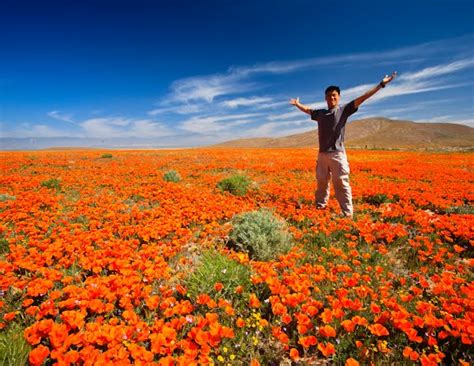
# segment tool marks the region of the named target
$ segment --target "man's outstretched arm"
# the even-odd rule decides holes
[[[300,103],[299,101],[299,97],[295,98],[290,100],[290,104],[291,104],[295,106],[303,112],[311,115],[312,109],[309,107]]]
[[[356,108],[357,108],[366,100],[372,96],[378,91],[382,88],[384,88],[386,84],[390,83],[396,76],[397,74],[398,73],[394,72],[390,75],[386,75],[379,84],[361,96],[355,99],[354,102]]]

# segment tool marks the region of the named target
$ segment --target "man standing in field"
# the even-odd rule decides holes
[[[360,104],[373,95],[396,77],[396,71],[390,75],[386,75],[379,84],[361,96],[348,103],[343,105],[339,105],[340,95],[340,89],[336,86],[329,86],[325,92],[325,99],[327,103],[327,109],[322,109],[314,110],[299,102],[299,97],[295,99],[291,99],[290,103],[302,111],[310,115],[312,120],[317,121],[318,125],[319,151],[316,170],[317,187],[316,194],[316,208],[323,209],[326,207],[330,194],[329,183],[331,175],[336,197],[342,210],[344,216],[352,217],[353,213],[352,194],[349,182],[349,166],[344,146],[344,137],[345,127],[348,117],[357,111]]]

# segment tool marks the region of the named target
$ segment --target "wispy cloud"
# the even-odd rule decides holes
[[[38,123],[21,123],[15,129],[8,131],[1,131],[1,137],[68,137],[111,138],[156,138],[170,135],[174,133],[169,127],[164,124],[148,119],[139,119],[116,117],[103,117],[101,118],[93,118],[74,123],[75,127],[71,130],[70,126],[53,127],[49,125]]]
[[[270,122],[264,123],[259,126],[255,128],[249,129],[245,134],[246,137],[272,137],[291,135],[307,131],[316,128],[316,123],[307,119],[301,119],[296,121],[280,122]]]
[[[244,81],[242,75],[233,73],[228,73],[226,74],[216,74],[208,76],[197,76],[178,80],[172,83],[171,88],[171,92],[168,98],[168,102],[184,102],[186,103],[190,101],[201,100],[205,101],[209,103],[219,96],[235,94],[252,90],[256,85],[248,81]]]
[[[156,108],[147,112],[147,114],[151,116],[155,116],[161,114],[171,113],[182,114],[190,114],[202,112],[203,108],[202,105],[198,104],[179,104],[174,106],[166,107],[162,107]]]
[[[470,115],[441,115],[443,116],[438,116],[421,120],[415,120],[418,122],[444,123],[448,123],[463,124],[471,126],[469,127],[474,127],[474,116]]]
[[[0,129],[0,137],[5,138],[36,138],[43,137],[47,138],[56,137],[61,137],[68,136],[70,132],[44,124],[21,123],[11,130]]]
[[[474,58],[469,58],[456,61],[446,64],[437,65],[432,67],[428,67],[416,72],[405,73],[399,77],[400,81],[418,81],[427,79],[431,79],[439,76],[453,73],[474,66]]]
[[[290,106],[289,101],[286,101],[281,104],[287,106],[286,110],[290,110],[289,112],[285,112],[274,114],[267,116],[267,120],[272,121],[286,121],[295,119],[299,119],[306,114],[292,106]],[[326,108],[327,106],[326,102],[318,102],[314,103],[303,103],[313,109],[319,109]],[[310,116],[306,115],[308,119]]]
[[[180,128],[189,132],[204,134],[212,134],[219,132],[227,131],[237,126],[250,123],[255,121],[255,117],[262,115],[257,113],[252,113],[248,114],[243,114],[231,115],[217,116],[195,117],[189,119],[183,122],[179,125]]]
[[[266,97],[239,97],[241,98],[237,98],[221,102],[221,105],[225,107],[235,109],[233,108],[241,107],[256,106],[269,103],[272,101],[272,98]]]
[[[48,116],[52,118],[57,120],[66,122],[74,124],[76,124],[76,123],[73,119],[73,118],[72,114],[68,114],[60,112],[60,111],[55,110],[47,113]]]
[[[134,137],[140,138],[155,137],[159,137],[171,134],[171,130],[166,125],[152,120],[146,119],[109,118],[94,118],[83,121],[79,124],[82,130],[82,134],[88,137],[111,138]]]
[[[382,99],[409,94],[414,94],[465,86],[474,84],[471,82],[453,82],[444,78],[446,75],[455,73],[474,66],[474,60],[466,59],[462,59],[454,62],[427,67],[415,72],[403,73],[398,77],[385,89],[379,92],[369,99],[366,103],[376,103]],[[361,95],[374,86],[370,84],[363,84],[343,90],[343,96],[345,100],[349,101]]]

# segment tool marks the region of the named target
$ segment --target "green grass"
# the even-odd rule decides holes
[[[188,290],[188,294],[194,299],[200,294],[208,294],[212,296],[218,294],[214,287],[216,283],[221,283],[224,287],[219,291],[219,295],[227,299],[234,299],[237,301],[242,300],[240,295],[235,294],[235,290],[239,285],[248,290],[251,286],[250,275],[251,273],[250,268],[214,250],[210,250],[203,253],[199,260],[197,267],[185,280],[185,284]]]
[[[13,324],[5,330],[0,331],[0,365],[19,366],[23,366],[27,364],[28,356],[31,348],[24,338],[23,335],[23,330],[18,324]]]
[[[10,252],[10,250],[8,240],[1,235],[0,236],[0,256],[4,254],[6,254]]]

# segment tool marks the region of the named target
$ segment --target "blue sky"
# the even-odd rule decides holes
[[[275,0],[125,1],[117,0],[47,1],[2,0],[0,4],[0,42],[2,49],[0,60],[0,137],[68,137],[137,139],[143,137],[152,138],[161,146],[185,146],[205,144],[237,138],[287,135],[312,130],[316,125],[287,102],[290,98],[299,96],[302,102],[315,107],[324,107],[323,92],[327,85],[340,85],[342,102],[347,102],[368,90],[386,74],[396,70],[400,75],[393,83],[362,105],[353,120],[375,116],[429,122],[455,122],[474,126],[474,3],[469,0],[393,1],[345,1]]]

